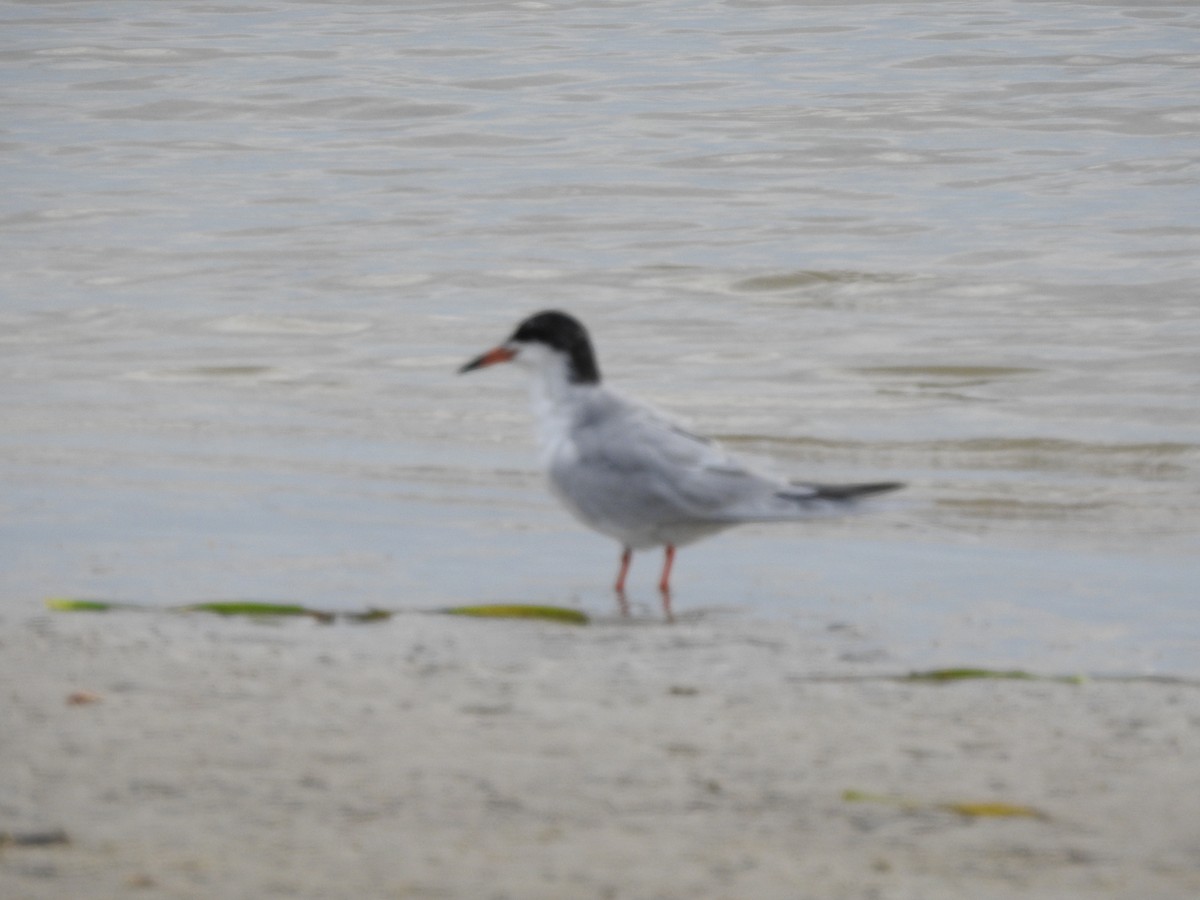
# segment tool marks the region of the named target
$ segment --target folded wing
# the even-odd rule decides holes
[[[827,507],[845,505],[863,496],[894,489],[901,485],[890,483],[851,485],[792,484],[754,472],[717,443],[690,432],[651,408],[622,399],[590,410],[574,429],[574,451],[578,463],[551,474],[560,489],[587,518],[615,521],[628,517],[642,523],[706,523],[718,526],[749,521],[766,521],[802,518]]]

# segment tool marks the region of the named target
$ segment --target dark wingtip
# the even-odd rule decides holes
[[[865,496],[888,492],[904,488],[906,484],[899,482],[881,482],[872,483],[841,485],[814,485],[817,491],[817,497],[822,499],[843,500],[850,500]]]

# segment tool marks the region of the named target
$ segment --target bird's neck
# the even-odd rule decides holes
[[[548,368],[538,372],[533,380],[532,391],[532,407],[537,422],[538,440],[544,461],[547,463],[566,447],[570,440],[571,427],[586,405],[589,396],[601,389],[598,383],[573,384],[565,377],[565,373]]]

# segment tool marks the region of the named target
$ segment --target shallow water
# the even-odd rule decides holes
[[[910,490],[851,520],[741,530],[680,553],[677,610],[795,617],[805,626],[862,633],[862,657],[1196,673],[1200,647],[1200,252],[1200,11],[1188,3],[394,3],[262,2],[249,5],[2,2],[0,335],[3,610],[23,610],[50,593],[170,602],[213,597],[270,597],[348,608],[512,599],[574,603],[611,615],[616,547],[576,526],[541,489],[520,373],[493,370],[458,379],[452,371],[536,308],[561,305],[590,323],[610,379],[798,478],[904,478]],[[632,577],[635,610],[653,617],[655,555],[642,555]]]

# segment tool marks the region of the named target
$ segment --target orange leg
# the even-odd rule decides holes
[[[675,547],[669,543],[665,547],[664,562],[659,587],[660,592],[667,595],[670,591],[669,579],[674,560],[675,552]]]
[[[619,594],[624,594],[626,578],[630,567],[632,556],[632,549],[628,547],[624,547],[621,557],[621,565],[615,586],[615,591]]]
[[[664,554],[664,563],[659,585],[659,589],[662,596],[663,611],[668,622],[673,621],[673,616],[670,604],[671,597],[669,579],[675,556],[675,547],[670,544],[666,544]]]

